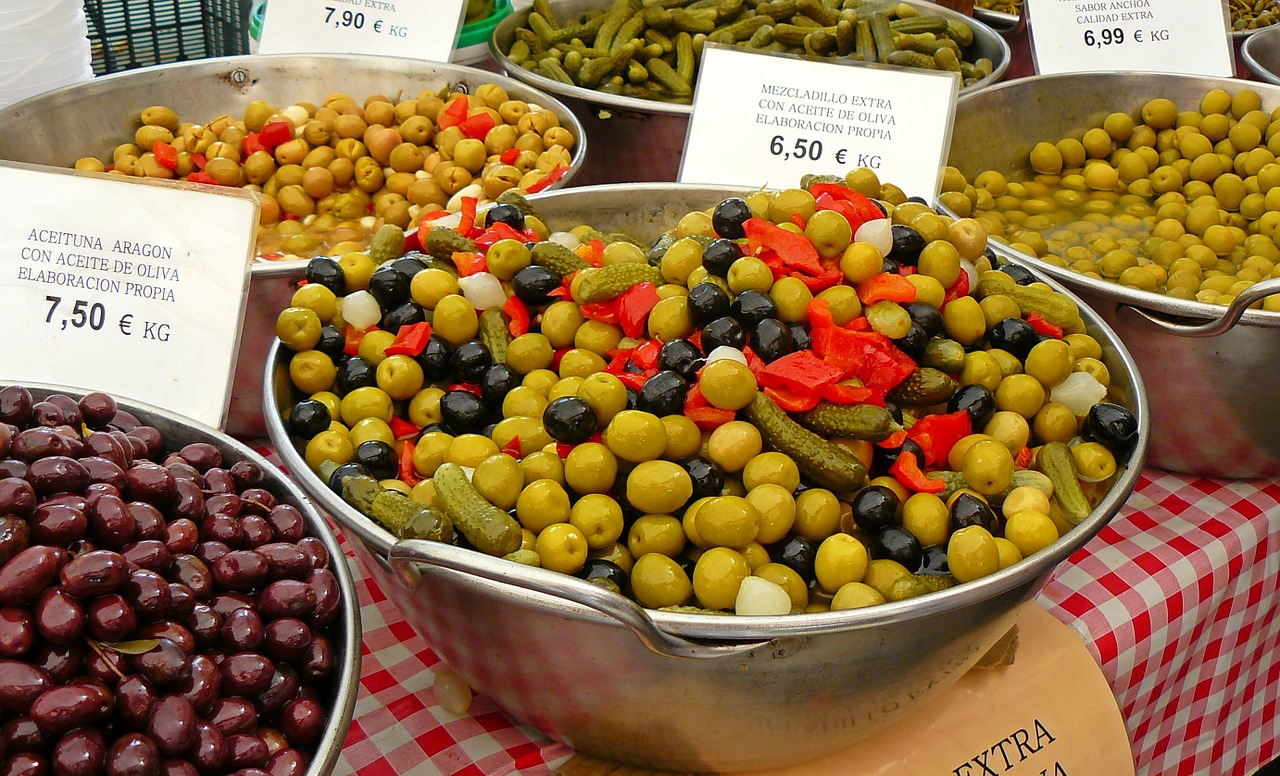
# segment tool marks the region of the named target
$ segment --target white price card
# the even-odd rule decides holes
[[[211,426],[222,427],[227,412],[260,210],[256,195],[236,189],[222,193],[7,163],[0,165],[0,190],[6,194],[5,217],[0,224],[0,305],[11,334],[0,338],[0,380],[51,383],[121,395],[161,407]]]
[[[931,202],[936,196],[950,139],[954,106],[960,83],[959,73],[914,70],[870,64],[820,61],[782,54],[766,55],[708,43],[703,48],[689,129],[679,175],[680,182],[785,188],[798,185],[803,174],[841,174],[862,167],[873,169],[882,181],[894,183],[910,196],[920,196]]]
[[[463,21],[466,0],[269,0],[263,21],[258,53],[347,53],[403,57],[444,63],[449,61]]]
[[[1110,71],[1135,72],[1158,72],[1231,77],[1235,69],[1226,4],[1220,0],[1024,0],[1035,68],[1039,74]]]

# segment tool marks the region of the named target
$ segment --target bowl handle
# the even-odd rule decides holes
[[[1224,333],[1234,327],[1249,306],[1268,296],[1280,293],[1280,278],[1272,278],[1255,284],[1242,291],[1223,312],[1220,316],[1201,323],[1191,324],[1168,320],[1153,312],[1127,305],[1120,306],[1162,330],[1176,335],[1193,338],[1201,338],[1217,336]]]
[[[389,548],[388,557],[397,580],[408,589],[415,589],[420,583],[419,563],[475,576],[576,603],[613,618],[632,630],[646,647],[660,655],[676,658],[711,659],[735,655],[766,647],[770,642],[704,644],[677,636],[659,628],[641,606],[621,595],[570,576],[485,555],[476,551],[428,540],[404,539]]]

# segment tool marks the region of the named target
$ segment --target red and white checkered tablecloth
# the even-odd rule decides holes
[[[1125,508],[1095,539],[1070,559],[1040,593],[1039,604],[1081,633],[1114,691],[1128,726],[1139,776],[1245,776],[1280,755],[1280,483],[1269,481],[1219,481],[1148,470]],[[482,696],[476,696],[466,715],[451,714],[438,704],[431,685],[440,659],[353,557],[364,627],[364,662],[355,718],[335,774],[366,776],[547,774],[573,754],[572,750],[508,719]]]

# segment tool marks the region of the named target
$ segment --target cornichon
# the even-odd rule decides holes
[[[532,263],[548,268],[563,277],[577,271],[589,268],[589,264],[578,256],[571,250],[558,243],[550,241],[543,241],[535,244],[530,250],[530,255]]]
[[[1017,303],[1024,314],[1036,312],[1048,322],[1069,331],[1074,329],[1081,324],[1079,308],[1071,299],[1051,289],[1031,287],[1017,284],[1009,274],[997,270],[989,270],[982,273],[977,284],[977,297],[982,298],[992,294],[1002,294],[1010,297]]]
[[[1048,477],[1041,472],[1030,469],[1016,469],[1009,488],[989,498],[992,503],[1000,503],[1012,489],[1019,487],[1031,487],[1041,491],[1047,496],[1051,496],[1054,489],[1052,484]],[[960,472],[945,470],[930,472],[926,475],[930,479],[941,480],[946,487],[935,495],[945,501],[958,491],[970,487]]]
[[[344,478],[342,484],[342,498],[362,513],[376,520],[399,538],[421,538],[439,541],[451,541],[453,536],[453,526],[448,517],[438,511],[417,503],[402,493],[385,488],[371,476],[357,475]]]
[[[613,299],[638,283],[647,282],[658,284],[663,283],[661,270],[648,264],[630,263],[621,263],[594,269],[584,274],[577,288],[576,299],[579,303],[601,302]]]
[[[870,62],[875,62],[876,60],[874,40],[871,33],[869,22],[862,20],[858,20],[855,25],[855,52],[863,61]]]
[[[946,402],[956,390],[957,384],[948,374],[931,367],[918,367],[906,379],[887,394],[886,398],[899,404],[909,406],[927,406]]]
[[[457,252],[475,252],[479,249],[472,240],[461,235],[453,228],[436,226],[430,229],[423,241],[424,252],[432,256],[451,262],[453,254]]]
[[[899,18],[890,21],[889,26],[892,31],[903,34],[932,33],[937,34],[944,33],[948,30],[947,20],[940,17],[924,15],[919,15],[911,17]]]
[[[893,34],[889,27],[889,20],[885,14],[879,12],[870,14],[868,21],[876,50],[876,61],[883,64],[888,63],[890,55],[897,50],[893,38]]]
[[[680,78],[676,71],[662,59],[652,59],[646,62],[651,78],[663,88],[677,96],[689,96],[692,92],[692,88],[689,82]]]
[[[1049,442],[1040,447],[1037,456],[1037,466],[1052,482],[1054,489],[1051,499],[1060,509],[1065,517],[1073,524],[1078,524],[1091,514],[1092,508],[1080,485],[1071,452],[1066,443],[1056,442]]]
[[[478,339],[488,350],[494,364],[505,364],[506,352],[512,339],[508,326],[508,322],[499,308],[488,308],[480,315],[478,326]]]
[[[965,359],[964,347],[954,340],[943,337],[934,337],[927,342],[919,361],[922,366],[931,367],[949,374],[955,374],[962,370]]]
[[[535,550],[529,549],[520,549],[502,556],[504,559],[534,567],[540,567],[540,557]]]
[[[890,584],[885,596],[885,601],[899,601],[938,591],[944,590],[957,585],[957,580],[949,574],[928,575],[924,574],[913,574],[900,577]]]
[[[883,407],[868,404],[841,405],[828,402],[820,402],[815,408],[796,416],[800,423],[811,430],[830,437],[845,437],[877,442],[887,438],[900,428],[889,411]]]
[[[525,216],[534,216],[540,218],[540,214],[524,195],[514,189],[509,189],[499,194],[495,201],[498,203],[509,204],[515,207]]]
[[[796,463],[801,472],[815,483],[838,494],[849,494],[864,486],[867,481],[866,467],[845,447],[831,442],[801,426],[762,392],[758,392],[752,402],[745,409],[746,416],[759,430],[764,441],[774,449],[790,456]]]
[[[393,224],[385,224],[372,236],[368,254],[375,264],[380,264],[402,257],[404,252],[405,233],[402,228]]]
[[[518,522],[506,512],[493,505],[477,492],[463,468],[453,462],[446,462],[438,467],[432,478],[440,504],[462,534],[477,549],[490,555],[502,557],[521,548],[521,528]]]
[[[895,50],[888,55],[885,61],[889,64],[928,70],[938,69],[934,56],[914,51],[904,50]]]

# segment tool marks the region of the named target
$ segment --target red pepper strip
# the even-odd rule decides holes
[[[204,154],[196,153],[191,153],[191,159],[194,167],[199,170],[203,170],[207,164],[207,158]]]
[[[541,179],[526,188],[527,193],[538,193],[562,179],[569,169],[568,165],[559,165],[550,171]]]
[[[694,385],[690,390],[687,396],[683,411],[684,415],[695,423],[700,429],[711,430],[734,419],[736,415],[733,411],[714,407],[710,405],[702,394],[698,386]]]
[[[501,448],[501,452],[506,454],[518,460],[522,459],[522,448],[520,438],[517,434],[505,445]]]
[[[213,185],[219,185],[215,179],[210,175],[202,170],[199,170],[188,174],[186,181],[191,182]]]
[[[829,194],[823,194],[816,197],[816,205],[818,210],[831,210],[840,213],[851,226],[854,231],[862,221],[855,206],[850,201],[833,199]]]
[[[508,329],[512,337],[518,337],[528,333],[530,326],[530,315],[526,304],[515,295],[508,297],[501,310],[509,317]]]
[[[512,165],[518,157],[522,149],[513,147],[501,153],[500,158],[501,163],[505,165]]]
[[[293,138],[293,132],[288,123],[284,121],[275,121],[265,124],[259,134],[259,141],[264,150],[271,150]]]
[[[874,404],[883,407],[883,398],[871,389],[864,386],[851,386],[837,383],[823,387],[821,394],[822,400],[835,404],[847,405],[854,404]]]
[[[486,250],[495,243],[503,239],[512,239],[523,242],[527,237],[504,222],[494,222],[480,235],[473,240],[481,250]]]
[[[765,395],[774,401],[779,407],[788,412],[805,412],[816,407],[820,399],[819,394],[796,391],[786,387],[765,387],[763,391]]]
[[[463,94],[454,98],[437,116],[436,125],[441,130],[458,125],[467,119],[469,112],[469,103],[467,95]]]
[[[793,212],[790,216],[790,221],[802,230],[807,226],[804,218],[799,212]]]
[[[638,345],[634,350],[632,354],[632,359],[635,364],[643,370],[656,370],[661,346],[659,342],[655,340],[646,340]]]
[[[461,219],[456,231],[465,237],[470,237],[475,224],[477,201],[476,197],[463,197],[461,201]]]
[[[622,373],[630,361],[633,349],[623,349],[621,350],[611,350],[607,352],[611,359],[604,370],[607,374],[618,375]]]
[[[817,276],[813,276],[800,272],[789,273],[792,277],[796,277],[803,282],[812,295],[838,285],[844,278],[843,272],[838,269],[831,269]]]
[[[687,339],[696,347],[702,352],[702,332],[700,328]]]
[[[805,235],[789,231],[763,218],[753,217],[744,221],[743,228],[748,241],[749,254],[758,255],[765,251],[774,251],[788,267],[813,275],[821,275],[825,270],[821,263],[816,249]]]
[[[389,422],[389,425],[395,438],[398,439],[415,438],[420,431],[420,428],[408,421],[394,414]]]
[[[944,305],[949,302],[957,298],[968,295],[971,287],[968,273],[962,269],[957,280],[951,287],[947,289],[944,298]]]
[[[778,256],[775,252],[767,250],[756,256],[761,261],[769,268],[775,281],[788,276],[795,275],[803,280],[808,275],[798,272],[793,273],[786,265],[780,256]]]
[[[152,147],[152,152],[157,162],[162,166],[171,171],[176,168],[178,160],[178,152],[172,144],[161,141],[156,141]]]
[[[1030,447],[1024,446],[1017,453],[1014,457],[1015,468],[1024,469],[1028,468],[1031,464],[1033,456],[1032,451]]]
[[[1058,339],[1063,338],[1063,328],[1051,323],[1045,319],[1038,312],[1032,311],[1027,315],[1025,319],[1038,333]]]
[[[358,329],[348,324],[344,329],[344,354],[351,356],[358,355],[360,342],[369,331],[377,330],[376,325],[367,329]]]
[[[470,252],[454,252],[451,257],[458,270],[460,276],[465,277],[484,272],[487,272],[487,262],[485,257],[481,254]]]
[[[810,350],[805,349],[788,354],[767,365],[764,371],[764,384],[769,387],[785,389],[794,393],[813,396],[815,400],[821,393],[824,387],[832,384],[844,377],[844,371],[821,360]]]
[[[415,229],[405,234],[404,252],[407,253],[421,250],[423,246],[421,240],[422,229]]]
[[[252,154],[265,149],[260,139],[260,133],[256,132],[248,132],[242,140],[241,158],[246,159]]]
[[[858,316],[845,324],[843,328],[853,331],[871,331],[871,327],[868,319],[864,316]]]
[[[448,391],[465,391],[478,396],[482,396],[482,390],[479,384],[473,383],[456,383],[448,386]]]
[[[490,114],[486,112],[479,112],[464,119],[458,126],[466,138],[484,140],[489,131],[497,124]]]
[[[413,457],[416,445],[412,440],[407,439],[402,442],[398,463],[398,475],[399,479],[411,487],[417,485],[421,480],[416,471],[413,461]]]
[[[944,480],[928,478],[919,466],[914,451],[904,450],[898,456],[894,463],[889,467],[889,471],[899,483],[909,490],[916,492],[937,493],[945,490],[946,486]]]
[[[910,280],[899,274],[887,272],[882,272],[856,285],[858,296],[864,306],[887,300],[901,304],[908,304],[914,302],[917,297],[917,288]]]
[[[878,333],[835,327],[826,300],[816,298],[808,305],[813,350],[828,364],[842,370],[845,376],[859,377],[864,385],[882,396],[907,378],[916,368],[915,362],[895,346],[891,340]]]
[[[574,251],[577,256],[585,261],[593,267],[599,267],[602,265],[603,243],[598,240],[593,240],[579,245]]]
[[[619,380],[627,387],[639,392],[648,378],[644,374],[628,371],[624,371],[617,375]]]
[[[972,433],[972,419],[965,409],[950,413],[926,415],[915,422],[908,432],[907,437],[919,445],[924,454],[924,465],[936,465],[947,461],[952,447],[962,439]]]
[[[886,439],[875,444],[878,446],[889,450],[901,448],[907,437],[908,433],[908,429],[900,429],[892,434]]]
[[[759,384],[764,377],[768,365],[748,346],[743,351],[747,361],[747,366]]]
[[[605,302],[585,303],[580,306],[580,312],[585,318],[615,325],[619,323],[616,299]]]
[[[825,194],[835,200],[849,202],[853,207],[857,220],[849,222],[854,231],[864,222],[885,217],[884,212],[869,198],[841,184],[829,183],[818,183],[810,186],[808,190],[815,199]]]
[[[625,335],[638,340],[645,335],[647,319],[651,310],[657,305],[659,298],[655,284],[648,282],[642,282],[634,285],[622,294],[618,299],[617,309],[619,321]]]
[[[416,356],[423,352],[430,338],[432,331],[431,325],[428,321],[401,326],[398,331],[394,342],[386,348],[385,352],[387,356],[398,355]]]
[[[557,454],[561,459],[565,459],[574,448],[576,446],[567,443],[557,442],[556,449]]]

